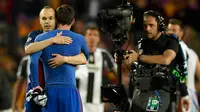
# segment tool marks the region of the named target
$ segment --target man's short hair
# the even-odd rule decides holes
[[[55,17],[56,17],[56,13],[55,9],[50,6],[47,5],[43,7],[40,11],[39,16],[40,14],[43,9],[53,9],[55,13]]]
[[[73,8],[69,5],[63,5],[59,6],[56,10],[57,18],[57,23],[59,24],[66,25],[64,24],[70,25],[74,18],[75,14],[75,12]]]
[[[184,26],[181,20],[173,18],[171,19],[170,19],[168,24],[177,25],[179,25],[182,30],[184,29]]]
[[[145,14],[143,15],[144,17],[147,16],[151,16],[155,18],[158,24],[162,21],[164,21],[164,19],[161,15],[161,14],[156,11],[152,10],[149,10],[143,13]]]
[[[99,28],[95,25],[90,25],[86,27],[84,32],[84,36],[86,34],[87,30],[97,30],[99,33],[100,35],[100,31]]]

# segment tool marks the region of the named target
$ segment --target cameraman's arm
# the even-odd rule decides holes
[[[165,44],[165,49],[163,53],[164,54],[156,55],[142,55],[138,58],[139,60],[140,61],[151,64],[156,64],[169,65],[171,62],[176,56],[176,55],[179,51],[179,43],[174,39],[169,39]],[[165,37],[168,38],[170,37]]]
[[[175,51],[171,49],[167,49],[162,55],[138,55],[135,51],[131,50],[132,53],[130,54],[125,55],[124,58],[123,62],[128,68],[129,70],[130,68],[132,63],[135,62],[139,61],[150,64],[156,64],[169,65],[174,58],[175,58],[176,54],[176,52]]]
[[[140,61],[151,64],[156,64],[169,65],[171,62],[176,56],[176,55],[179,51],[179,43],[174,39],[169,39],[165,44],[165,52],[164,50],[163,54],[159,55],[142,55],[138,58],[139,60]],[[168,38],[170,37],[165,37]]]
[[[172,49],[168,49],[162,54],[164,55],[141,55],[138,57],[138,61],[139,61],[151,64],[156,64],[169,65],[173,59],[174,59],[176,55],[175,51],[171,50]]]

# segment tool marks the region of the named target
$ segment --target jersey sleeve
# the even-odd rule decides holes
[[[42,54],[42,49],[41,51],[34,53],[30,55],[30,79],[32,87],[35,87],[41,85],[39,84],[38,75],[39,75],[38,68],[38,63],[40,58]],[[35,38],[35,40],[33,41],[37,42],[42,41],[43,37],[43,35],[46,33],[43,33],[39,35]]]
[[[38,69],[38,62],[42,53],[42,51],[41,51],[31,54],[30,59],[30,77],[31,85],[33,88],[37,86],[39,86],[39,82],[38,77],[39,74]]]
[[[169,39],[166,44],[166,50],[169,49],[173,50],[176,54],[179,52],[179,43],[174,39]]]
[[[37,35],[35,39],[34,38],[34,42],[37,42],[42,41],[43,37],[44,34],[46,34],[46,33],[42,33],[42,34]]]
[[[29,56],[26,56],[22,58],[18,66],[16,77],[17,75],[17,78],[23,77],[22,78],[26,79],[28,75],[27,68],[28,63],[29,59]]]
[[[34,41],[38,34],[36,31],[33,31],[29,33],[28,36],[27,40],[25,44],[25,47],[34,42]]]

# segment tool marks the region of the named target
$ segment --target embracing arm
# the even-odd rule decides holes
[[[59,54],[53,54],[51,55],[55,57],[54,58],[47,60],[50,62],[48,63],[50,67],[55,68],[58,66],[59,66],[65,63],[69,64],[76,65],[86,64],[87,62],[87,60],[84,54],[82,53],[79,54],[74,56],[63,56]]]
[[[29,55],[30,54],[35,53],[33,52],[37,52],[41,50],[54,43],[54,38],[49,38],[51,39],[43,40],[45,41],[35,42],[30,44],[25,47],[25,54]]]
[[[72,56],[65,56],[64,59],[66,63],[76,65],[86,64],[87,62],[87,60],[84,54],[82,53],[78,54],[80,55]]]
[[[58,66],[59,66],[65,63],[69,64],[76,65],[86,64],[89,56],[89,50],[85,41],[84,37],[81,38],[83,39],[82,43],[79,43],[83,45],[81,45],[81,49],[82,53],[79,54],[74,56],[62,56],[59,54],[53,54],[51,55],[55,57],[51,59],[50,59],[48,64],[49,64],[50,67],[55,68]]]
[[[25,54],[26,54],[28,55],[39,51],[42,50],[50,45],[55,44],[69,44],[73,41],[72,40],[70,37],[62,36],[61,37],[62,32],[58,33],[55,37],[44,40],[39,42],[35,42],[31,43],[25,47]]]

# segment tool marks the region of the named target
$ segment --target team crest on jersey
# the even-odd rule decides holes
[[[28,38],[26,42],[30,42],[32,39],[33,38],[29,37]]]

